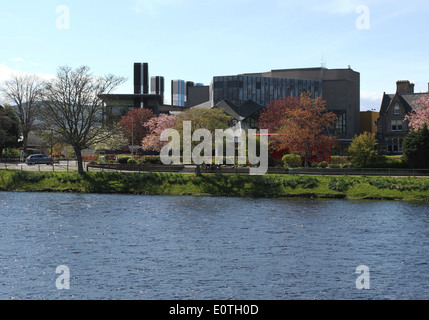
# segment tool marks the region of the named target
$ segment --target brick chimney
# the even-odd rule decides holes
[[[411,83],[407,80],[400,80],[402,81],[397,81],[397,93],[400,94],[413,94],[415,85]]]

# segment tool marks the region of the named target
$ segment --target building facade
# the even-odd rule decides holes
[[[327,109],[337,114],[339,119],[337,125],[337,133],[343,141],[349,140],[360,133],[360,74],[350,68],[344,69],[329,69],[322,67],[316,68],[308,68],[288,69],[274,70],[263,73],[246,74],[246,75],[276,78],[321,81],[321,90],[323,99],[327,101]]]
[[[171,101],[172,105],[184,107],[185,106],[186,96],[186,82],[183,80],[172,80],[171,83]]]
[[[346,69],[306,68],[302,69],[292,69],[274,70],[263,73],[255,73],[227,76],[215,76],[209,88],[209,99],[205,102],[198,101],[202,107],[214,107],[222,101],[227,101],[233,104],[241,114],[250,100],[254,112],[258,113],[271,102],[285,97],[298,96],[304,92],[309,92],[313,99],[322,96],[327,103],[327,109],[338,116],[335,132],[340,138],[340,144],[348,145],[354,136],[360,134],[360,74],[350,68]],[[198,106],[191,103],[190,107]],[[193,100],[192,93],[189,99]],[[260,107],[255,109],[255,105]]]
[[[367,133],[377,134],[378,130],[378,124],[379,114],[378,112],[370,111],[360,112],[360,133],[369,132]]]
[[[156,95],[161,97],[161,102],[163,105],[164,101],[164,88],[165,84],[164,81],[164,77],[158,76],[154,76],[156,77],[151,77],[151,93],[152,95]]]
[[[134,93],[122,94],[104,94],[100,96],[104,103],[104,122],[111,122],[119,119],[123,116],[130,110],[138,108],[145,108],[150,110],[157,115],[161,113],[166,113],[183,111],[184,105],[180,106],[174,105],[165,105],[164,100],[165,82],[164,77],[159,76],[151,77],[149,83],[149,67],[148,63],[134,63]],[[150,94],[149,91],[149,84],[150,86]]]
[[[247,101],[251,100],[261,105],[266,106],[271,102],[285,97],[298,96],[304,92],[310,92],[313,98],[318,97],[322,95],[322,82],[318,80],[306,80],[255,76],[238,75],[234,76],[230,76],[214,77],[212,85],[212,98],[214,105],[223,100],[228,100],[237,105],[241,105]]]
[[[417,102],[422,96],[429,96],[429,90],[425,93],[415,93],[414,90],[415,85],[406,80],[397,82],[397,90],[395,94],[383,94],[382,102],[379,115],[378,124],[378,131],[377,138],[379,142],[381,152],[387,154],[402,154],[402,147],[404,139],[410,130],[408,123],[405,119],[406,115],[410,113],[419,106]]]

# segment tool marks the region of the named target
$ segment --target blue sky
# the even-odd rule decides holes
[[[269,71],[273,69],[319,67],[324,60],[328,68],[345,68],[350,67],[361,74],[361,110],[379,109],[383,92],[394,93],[397,80],[409,80],[416,84],[416,91],[428,91],[429,73],[428,53],[429,5],[428,0],[313,0],[301,1],[279,0],[119,0],[40,0],[34,1],[26,0],[8,1],[2,0],[0,12],[0,82],[14,72],[38,73],[45,76],[54,75],[58,66],[66,65],[74,67],[87,64],[97,76],[110,73],[128,78],[127,82],[116,91],[129,94],[133,89],[133,62],[148,62],[151,76],[165,76],[168,92],[170,80],[179,79],[209,84],[213,76]],[[63,25],[65,11],[56,11],[62,5],[69,9],[69,29],[58,28],[58,21]],[[370,22],[367,29],[358,28],[357,22]],[[363,6],[369,11],[356,11]]]

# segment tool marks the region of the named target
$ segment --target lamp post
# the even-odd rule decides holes
[[[51,131],[50,138],[50,143],[51,149],[50,156],[52,156],[53,152],[53,128],[50,128],[50,133]]]

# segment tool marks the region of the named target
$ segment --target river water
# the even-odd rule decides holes
[[[369,201],[187,197],[21,193],[0,193],[0,299],[106,299],[213,300],[378,299],[429,299],[429,205],[420,203]],[[56,270],[58,266],[66,266],[70,274],[69,289],[62,290],[56,285],[69,275]],[[358,266],[367,266],[367,273],[356,273]],[[364,284],[367,289],[359,290],[356,283]]]

